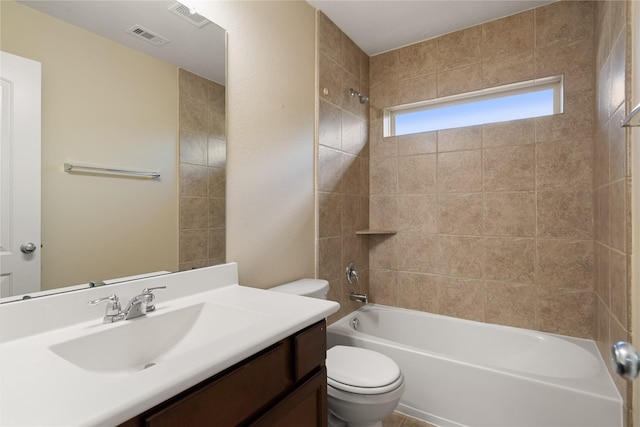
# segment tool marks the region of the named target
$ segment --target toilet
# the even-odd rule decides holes
[[[326,366],[327,372],[328,405],[329,409],[328,420],[329,427],[381,427],[383,419],[394,411],[401,398],[405,388],[404,377],[398,365],[386,355],[367,349],[356,347],[338,345],[327,350]],[[325,299],[329,288],[328,281],[319,279],[302,279],[300,280],[271,288],[272,291]]]

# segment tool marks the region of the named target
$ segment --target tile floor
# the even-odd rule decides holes
[[[401,414],[397,412],[395,412],[382,421],[383,427],[436,427],[436,426]]]

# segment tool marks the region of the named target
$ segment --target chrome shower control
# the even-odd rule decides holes
[[[624,341],[620,341],[612,346],[611,353],[611,361],[612,367],[618,375],[629,381],[634,380],[638,375],[640,371],[640,357],[637,351],[630,343]]]

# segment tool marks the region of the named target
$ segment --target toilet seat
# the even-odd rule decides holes
[[[335,346],[328,350],[326,364],[328,385],[337,389],[351,393],[372,395],[386,393],[396,389],[403,383],[404,379],[399,367],[392,359],[380,353],[370,350],[356,347],[344,346]]]

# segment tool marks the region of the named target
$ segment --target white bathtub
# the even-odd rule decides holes
[[[387,355],[398,363],[406,378],[406,390],[397,411],[441,427],[458,426],[515,427],[597,427],[622,426],[622,400],[593,341],[543,333],[529,330],[482,323],[398,308],[369,304],[328,327],[328,346],[349,345],[371,349]],[[353,328],[354,318],[358,322],[357,330]]]

